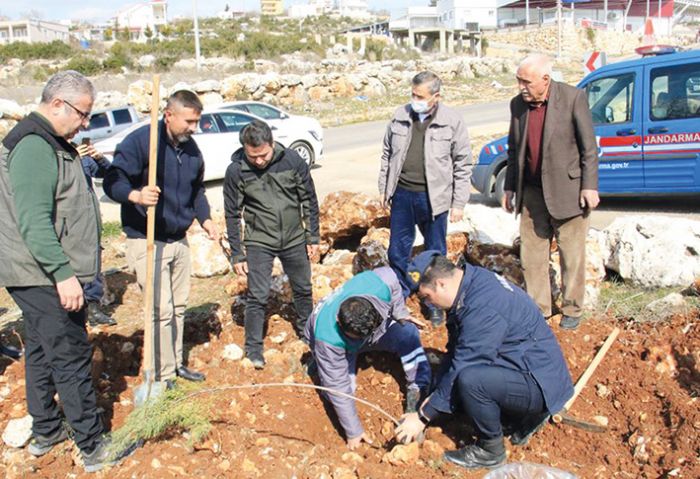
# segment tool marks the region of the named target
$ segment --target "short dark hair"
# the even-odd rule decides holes
[[[168,99],[166,105],[166,110],[170,110],[176,104],[182,107],[191,108],[200,114],[203,109],[203,105],[197,94],[189,90],[182,90],[179,90],[171,94]]]
[[[272,131],[268,124],[263,121],[255,119],[244,127],[239,134],[239,140],[242,145],[246,145],[256,147],[266,144],[273,145],[273,138]]]
[[[429,87],[431,94],[435,94],[440,92],[442,83],[441,79],[434,73],[430,71],[422,71],[414,76],[412,80],[412,85],[417,86],[429,83]]]
[[[454,272],[458,270],[457,266],[445,256],[437,255],[432,260],[424,272],[419,281],[419,285],[428,286],[433,287],[436,280],[439,279],[449,278],[453,276]]]
[[[339,326],[342,331],[351,335],[363,338],[369,336],[381,323],[383,319],[381,315],[368,299],[360,297],[351,297],[346,299],[341,303],[337,317]]]

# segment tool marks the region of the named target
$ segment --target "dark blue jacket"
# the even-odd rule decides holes
[[[169,140],[164,123],[163,119],[159,123],[159,133],[157,171],[157,184],[162,191],[156,208],[155,239],[159,241],[172,242],[182,239],[195,218],[201,223],[210,218],[210,210],[203,183],[204,165],[202,155],[194,140],[190,140],[175,147]],[[140,189],[148,184],[148,167],[150,132],[150,125],[145,125],[128,135],[117,147],[112,165],[103,182],[103,189],[110,198],[122,204],[121,218],[124,231],[129,238],[146,238],[146,207],[132,203],[128,199],[129,193],[135,189]]]
[[[548,411],[553,414],[560,411],[573,392],[572,380],[558,342],[537,306],[525,292],[502,277],[481,267],[475,267],[467,264],[455,303],[449,311],[447,320],[448,336],[446,367],[438,378],[436,388],[423,409],[424,414],[431,419],[440,412],[451,413],[457,408],[452,399],[453,385],[458,375],[464,368],[474,365],[492,365],[530,373],[542,390]]]
[[[89,188],[94,191],[94,187],[92,178],[104,178],[111,167],[111,162],[104,157],[97,159],[90,156],[81,157],[82,166]]]

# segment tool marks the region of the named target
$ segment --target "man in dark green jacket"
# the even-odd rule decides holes
[[[25,331],[27,408],[33,419],[33,438],[27,450],[34,456],[45,455],[57,444],[69,438],[63,423],[63,414],[74,433],[74,439],[82,454],[85,469],[89,472],[98,470],[111,461],[97,404],[91,373],[92,349],[86,332],[83,284],[94,279],[98,264],[100,229],[100,215],[96,197],[87,185],[78,151],[67,141],[87,125],[95,95],[94,87],[84,76],[73,70],[55,74],[44,87],[39,108],[17,124],[3,140],[0,154],[0,285],[6,288],[23,313]],[[62,413],[55,399],[56,393],[62,402]]]
[[[274,257],[279,257],[291,285],[295,310],[298,316],[295,326],[297,334],[303,338],[305,324],[313,309],[310,264],[309,258],[317,254],[319,241],[318,202],[308,166],[297,153],[274,142],[271,129],[266,123],[255,119],[240,132],[240,141],[243,147],[234,153],[224,179],[224,199],[226,222],[234,269],[237,275],[247,276],[248,290],[245,317],[245,353],[257,369],[264,368],[263,349],[263,336],[266,306],[269,294]]]

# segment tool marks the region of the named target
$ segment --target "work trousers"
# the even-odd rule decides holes
[[[544,397],[540,388],[532,376],[528,373],[491,365],[477,365],[467,367],[461,370],[456,381],[458,399],[463,410],[471,419],[475,427],[479,439],[494,439],[503,437],[501,417],[520,423],[526,416],[543,413],[545,409]]]
[[[244,321],[245,327],[245,350],[247,355],[254,358],[262,355],[266,308],[270,291],[273,262],[275,257],[279,258],[291,286],[294,309],[297,315],[295,323],[295,329],[300,338],[304,333],[304,328],[313,308],[311,277],[311,268],[305,242],[282,250],[274,250],[259,246],[251,245],[246,248],[248,271],[248,290]]]
[[[92,351],[85,325],[86,316],[84,308],[77,312],[68,312],[61,305],[57,290],[52,286],[38,286],[34,287],[8,288],[9,293],[22,311],[25,331],[25,356],[26,394],[28,410],[33,419],[32,429],[35,434],[51,436],[62,426],[62,417],[54,396],[58,393],[66,419],[75,433],[73,440],[82,451],[91,452],[104,429],[97,407],[96,395],[91,375]]]
[[[424,239],[425,250],[437,250],[446,255],[446,242],[448,211],[434,216],[430,204],[428,192],[412,192],[401,188],[397,188],[391,200],[390,229],[390,243],[388,251],[388,258],[391,266],[399,279],[405,298],[411,293],[406,277],[407,268],[410,261],[416,234],[415,231],[416,225]]]
[[[585,255],[586,238],[590,221],[589,215],[585,214],[562,220],[555,219],[548,212],[541,188],[525,185],[523,192],[523,202],[520,226],[520,236],[521,240],[520,255],[527,292],[533,298],[545,317],[552,316],[552,297],[549,270],[550,256],[550,246],[552,238],[556,238],[559,252],[562,281],[562,314],[573,317],[581,317],[585,291],[585,272],[586,268]]]
[[[430,366],[421,343],[419,331],[413,323],[407,322],[403,324],[393,321],[376,343],[360,347],[359,353],[378,351],[394,353],[400,357],[405,376],[407,387],[416,386],[421,389],[428,389],[431,384],[432,374]],[[353,392],[356,388],[356,366],[357,354],[349,357],[350,367],[350,374]]]
[[[155,381],[162,381],[176,377],[176,368],[183,365],[184,316],[189,295],[191,263],[189,246],[185,238],[179,241],[170,243],[156,241],[154,247],[155,266],[154,271],[154,312],[153,316],[154,326],[154,361]],[[128,238],[127,243],[127,261],[129,266],[136,274],[138,284],[144,291],[146,279],[146,239],[138,239]]]

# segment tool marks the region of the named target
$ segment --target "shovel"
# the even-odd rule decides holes
[[[573,396],[567,402],[561,411],[551,416],[551,421],[556,424],[561,423],[566,424],[586,430],[594,432],[604,432],[607,427],[578,419],[568,414],[575,401],[593,374],[616,339],[620,332],[619,328],[615,327],[597,353],[592,361],[576,383]]]
[[[159,396],[167,389],[167,383],[162,381],[155,381],[154,361],[154,271],[155,263],[154,258],[155,206],[149,206],[147,210],[147,233],[146,278],[144,296],[144,343],[142,368],[144,377],[144,383],[136,387],[134,394],[134,402],[137,408],[150,400]],[[159,75],[153,75],[153,84],[150,129],[149,166],[148,171],[148,186],[156,186],[158,136],[158,115],[160,102],[159,89]]]

